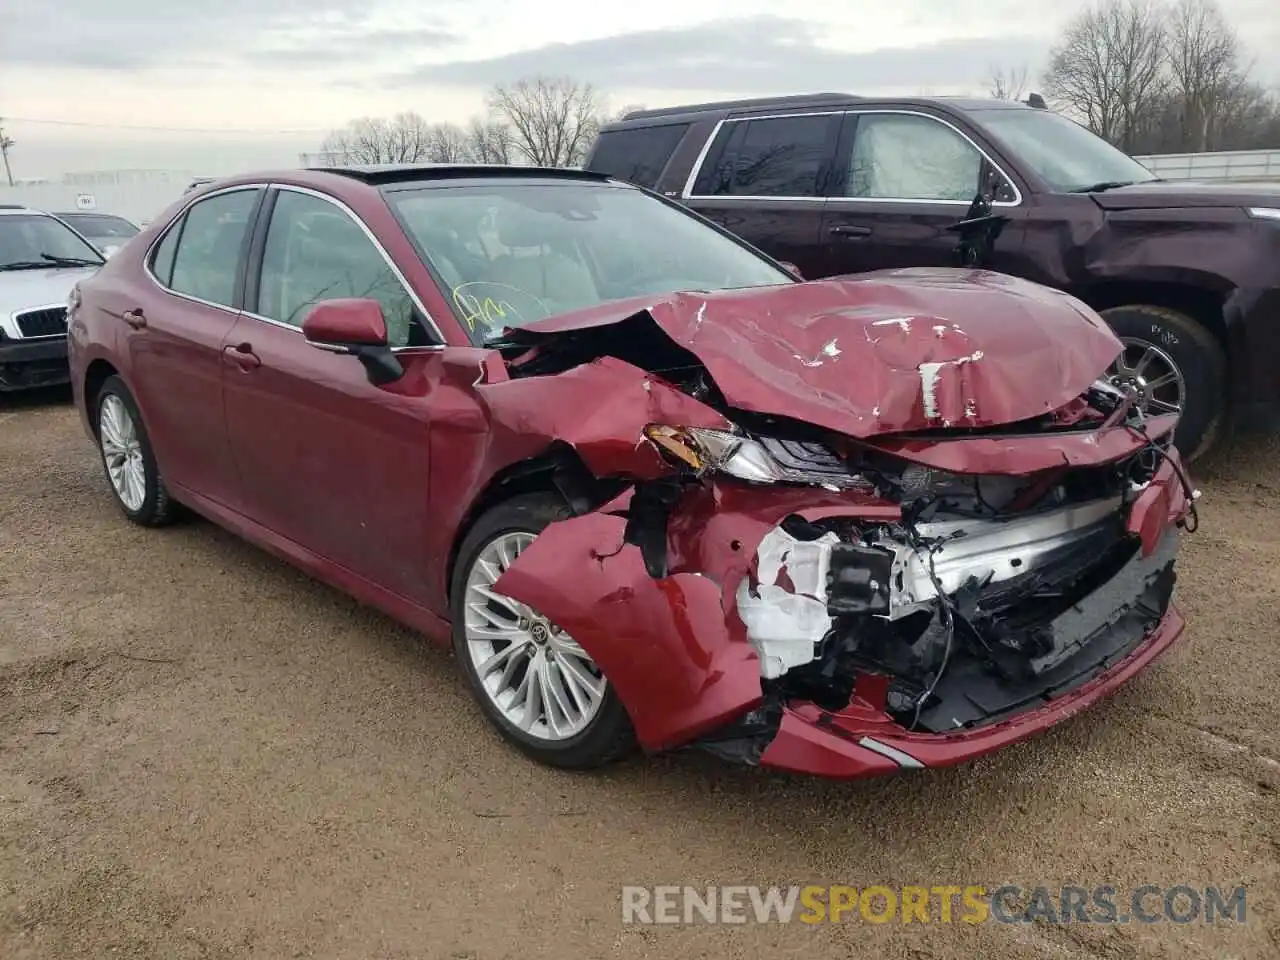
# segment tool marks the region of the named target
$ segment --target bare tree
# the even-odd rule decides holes
[[[434,130],[418,113],[407,112],[398,114],[389,120],[381,118],[360,118],[329,134],[321,144],[321,151],[332,155],[338,162],[363,164],[424,162],[431,158]]]
[[[1165,71],[1166,33],[1164,9],[1154,0],[1106,0],[1080,14],[1067,27],[1062,43],[1053,50],[1045,81],[1046,92],[1086,120],[1092,131],[1128,149],[1145,124],[1151,123],[1165,94],[1167,75]]]
[[[507,124],[512,131],[514,151],[533,165],[559,167],[576,166],[582,163],[598,129],[602,103],[594,86],[565,77],[535,76],[509,85],[498,85],[490,91],[488,103],[493,118]]]
[[[1226,21],[1216,0],[1178,0],[1170,13],[1166,50],[1173,83],[1181,102],[1182,138],[1188,150],[1199,151],[1208,150],[1216,121],[1232,106],[1237,109],[1244,104],[1235,103],[1246,84],[1246,72],[1240,67],[1240,42],[1237,33]]]
[[[443,123],[430,127],[428,158],[431,162],[442,163],[464,163],[473,160],[466,130],[456,124]]]
[[[986,83],[990,97],[997,100],[1021,101],[1026,93],[1029,79],[1029,69],[1025,63],[1019,67],[1006,69],[994,64],[989,69]]]
[[[472,159],[479,163],[492,164],[510,164],[513,158],[514,146],[514,137],[509,125],[499,120],[488,120],[477,117],[472,119],[467,129],[468,151]]]

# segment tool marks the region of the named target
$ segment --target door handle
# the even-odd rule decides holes
[[[251,344],[247,342],[224,347],[222,353],[224,358],[245,372],[261,366],[261,359],[253,352]]]
[[[850,238],[864,238],[872,235],[872,228],[867,226],[846,224],[833,225],[829,229],[829,233],[833,235]]]
[[[127,325],[136,330],[143,329],[148,325],[143,311],[139,308],[123,311],[121,317]]]

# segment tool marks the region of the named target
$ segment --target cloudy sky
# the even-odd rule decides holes
[[[218,174],[249,166],[293,162],[299,150],[314,149],[324,131],[355,117],[413,109],[433,120],[463,121],[482,109],[487,86],[534,73],[566,74],[599,85],[615,106],[637,103],[653,106],[727,96],[831,90],[871,93],[978,93],[992,64],[1039,69],[1058,31],[1088,0],[817,0],[795,5],[753,0],[657,0],[586,3],[582,0],[116,0],[11,1],[0,8],[0,117],[16,142],[12,157],[20,176],[120,167],[174,167]],[[1247,41],[1261,73],[1280,81],[1280,21],[1273,0],[1220,0]]]

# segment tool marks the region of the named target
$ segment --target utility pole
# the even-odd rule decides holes
[[[14,186],[14,182],[9,160],[9,151],[16,143],[4,133],[3,126],[0,126],[0,154],[3,158],[3,163],[7,182],[10,187]]]

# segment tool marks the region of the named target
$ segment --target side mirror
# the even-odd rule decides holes
[[[403,367],[388,345],[388,337],[385,319],[380,304],[373,299],[351,298],[320,301],[312,307],[303,320],[302,332],[309,345],[330,352],[353,355],[360,360],[373,384],[382,385],[398,380],[404,373]]]
[[[784,261],[777,261],[781,266],[798,279],[803,281],[804,277],[798,267],[792,263]]]

